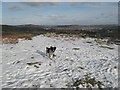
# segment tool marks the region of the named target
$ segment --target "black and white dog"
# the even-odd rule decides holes
[[[56,47],[52,47],[52,45],[50,48],[46,47],[46,55],[51,59],[53,59],[55,57],[55,53]]]

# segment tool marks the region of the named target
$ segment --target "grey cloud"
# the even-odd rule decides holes
[[[118,13],[101,13],[101,17],[107,18],[116,17],[118,16]]]
[[[101,2],[71,2],[70,5],[73,6],[81,5],[88,6],[88,5],[93,6],[101,5]]]
[[[71,2],[71,4],[70,2],[71,6],[83,5],[84,6],[98,6],[105,5],[118,6],[118,3],[116,2]]]
[[[9,10],[19,11],[23,9],[17,6],[10,6],[6,8]]]
[[[74,16],[62,15],[58,15],[52,14],[54,15],[50,15],[46,17],[50,20],[60,20],[58,21],[66,20],[70,20],[74,18]]]
[[[95,18],[96,20],[101,19],[111,19],[109,20],[114,19],[116,19],[118,16],[118,12],[105,12],[101,13],[98,13],[97,16],[92,17],[94,16],[88,17],[90,18]]]
[[[56,4],[53,2],[21,2],[21,4],[27,5],[31,7],[36,7],[45,6],[49,6],[50,5],[51,6]]]
[[[118,2],[108,2],[108,5],[117,6],[118,6]]]
[[[43,15],[38,15],[40,14],[36,15],[36,16],[41,17],[43,17]]]

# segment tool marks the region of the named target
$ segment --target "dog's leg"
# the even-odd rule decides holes
[[[55,55],[53,54],[55,53],[50,53],[50,59],[53,60]]]
[[[52,61],[53,57],[53,54],[51,52],[50,54],[50,58]]]

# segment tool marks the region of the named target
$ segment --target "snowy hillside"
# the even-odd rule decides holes
[[[2,81],[2,87],[8,87],[12,88],[14,87],[18,88],[31,87],[50,88],[48,87],[55,88],[79,87],[81,88],[84,87],[118,87],[118,46],[114,44],[109,45],[111,46],[103,45],[105,46],[98,45],[95,41],[95,39],[88,38],[84,39],[82,38],[78,39],[74,39],[58,37],[46,37],[42,35],[34,37],[33,38],[32,40],[19,40],[19,43],[15,44],[4,44],[1,46],[2,50],[2,62],[0,65],[2,64],[2,76],[3,74]],[[52,60],[50,60],[45,54],[45,48],[50,46],[55,46],[57,47],[56,52],[55,51],[56,57]]]

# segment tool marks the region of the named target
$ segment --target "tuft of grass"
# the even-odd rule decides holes
[[[77,68],[84,69],[83,67],[79,67]]]
[[[114,43],[114,40],[110,39],[104,39],[106,38],[102,39],[97,38],[95,41],[97,42],[95,43],[98,43],[100,45],[109,45]]]
[[[107,59],[101,59],[99,60],[106,61],[107,61]]]
[[[29,65],[39,64],[39,62],[32,62],[30,63],[26,63]]]
[[[88,41],[85,43],[93,43],[89,41]]]
[[[33,55],[31,58],[32,59],[34,59]]]
[[[116,67],[118,66],[114,66],[114,69],[118,68]]]
[[[80,48],[73,48],[73,50],[80,50]]]
[[[20,63],[20,61],[17,61],[16,64]]]
[[[101,87],[105,85],[100,81],[96,80],[95,78],[91,78],[88,73],[86,76],[85,74],[85,77],[79,80],[77,80],[74,82],[72,86],[78,88],[79,88],[79,85],[83,85],[81,86],[85,87],[85,84],[87,88],[93,88],[91,86],[95,87],[93,86],[97,85],[99,89],[103,88]]]
[[[34,67],[39,68],[37,65],[34,65]]]
[[[99,47],[110,49],[114,49],[114,48],[106,46],[101,46]]]

